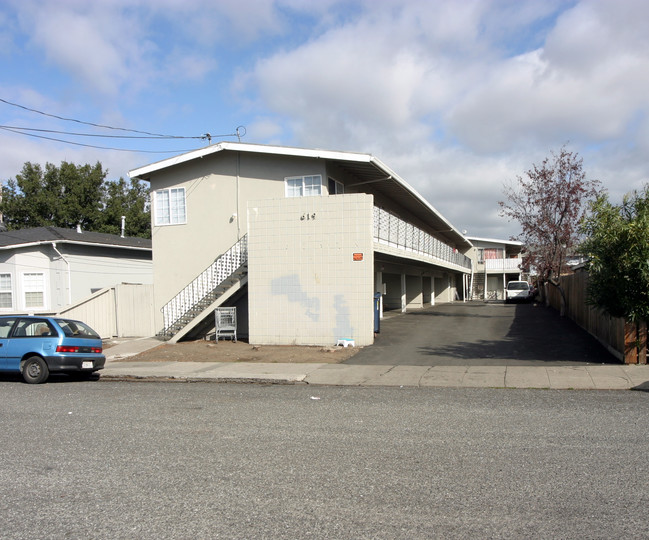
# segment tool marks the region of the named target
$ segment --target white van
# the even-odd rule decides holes
[[[531,299],[532,290],[528,282],[524,281],[508,281],[505,293],[505,302],[508,303],[512,301],[527,301]]]

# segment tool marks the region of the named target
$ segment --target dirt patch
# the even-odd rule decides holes
[[[244,362],[277,363],[340,363],[352,357],[359,349],[352,347],[319,347],[297,346],[253,346],[244,342],[219,341],[218,343],[202,340],[172,344],[163,344],[140,354],[115,361],[142,362],[174,361],[179,362]]]

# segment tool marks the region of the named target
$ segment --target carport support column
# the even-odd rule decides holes
[[[434,276],[430,276],[431,286],[430,305],[433,306],[435,305],[435,284],[434,280],[435,280]]]
[[[401,310],[402,312],[406,312],[407,301],[407,297],[406,295],[407,289],[406,276],[403,272],[400,277],[401,277]]]

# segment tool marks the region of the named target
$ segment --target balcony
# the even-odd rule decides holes
[[[505,258],[503,259],[486,259],[484,262],[484,269],[488,272],[520,272],[520,266],[522,263],[522,258]]]
[[[460,253],[455,249],[413,225],[404,221],[384,210],[374,206],[374,230],[373,234],[375,242],[429,259],[432,264],[441,262],[457,266],[466,270],[471,270],[471,260],[466,256]]]

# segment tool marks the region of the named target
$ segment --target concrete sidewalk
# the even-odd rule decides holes
[[[367,366],[334,364],[203,362],[124,362],[108,361],[104,370],[100,372],[102,380],[173,380],[187,382],[209,381],[218,382],[298,384],[352,386],[441,387],[510,388],[618,390],[635,389],[649,390],[649,366],[601,365],[589,365],[573,367],[469,366]]]
[[[550,363],[546,366],[444,366],[366,365],[317,363],[308,364],[288,363],[198,362],[131,362],[123,360],[162,344],[157,338],[141,338],[118,341],[106,351],[107,365],[100,373],[102,380],[172,380],[190,382],[196,381],[354,386],[439,387],[574,389],[609,390],[641,389],[649,391],[649,365],[632,366],[617,364],[587,364],[575,366],[554,366]]]

